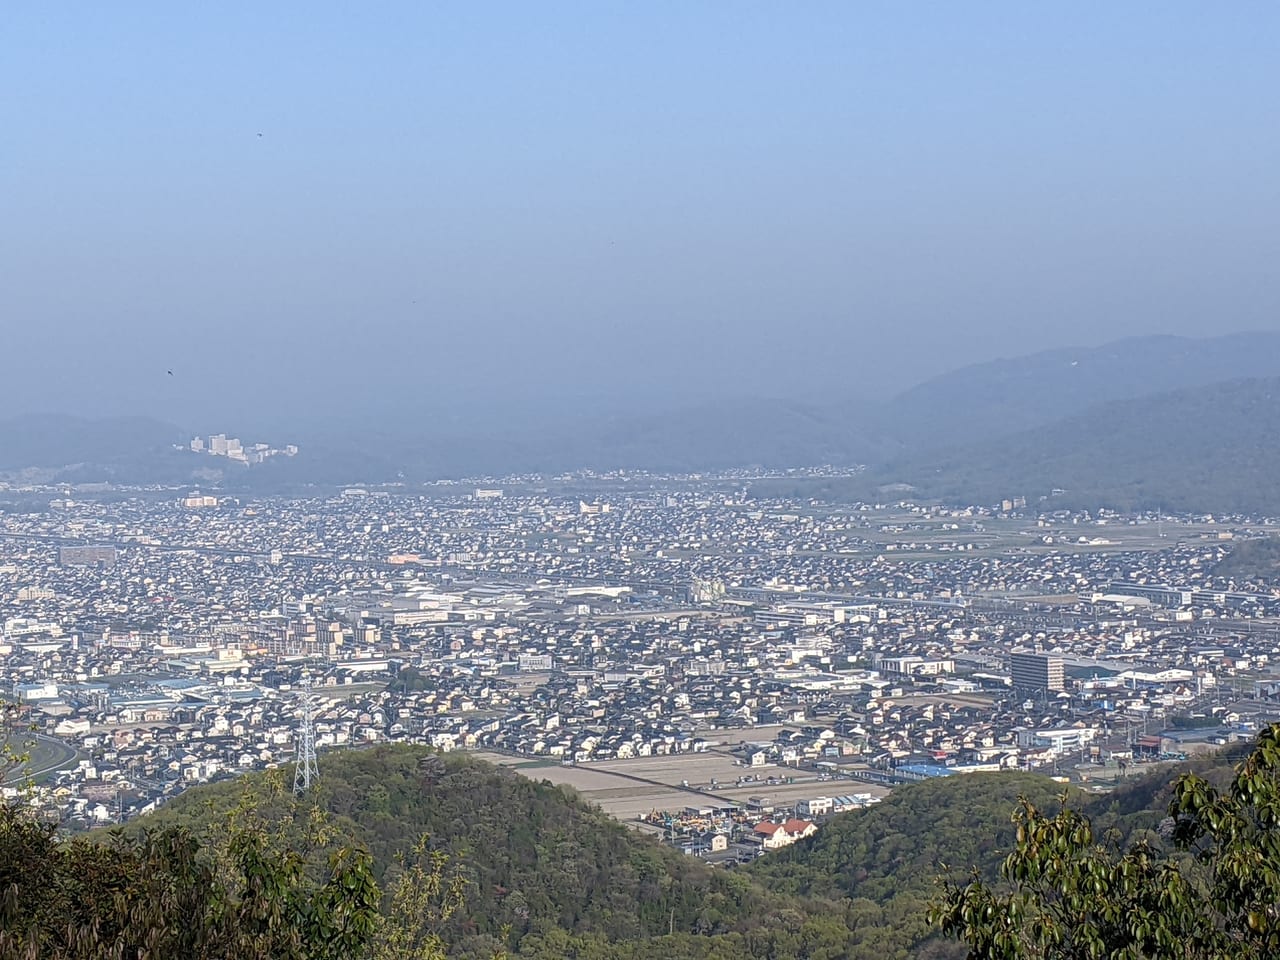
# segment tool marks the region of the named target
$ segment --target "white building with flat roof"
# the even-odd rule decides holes
[[[1098,733],[1097,729],[1090,727],[1066,727],[1062,728],[1037,729],[1017,728],[1018,743],[1021,747],[1040,750],[1047,749],[1057,755],[1063,755],[1078,750],[1094,740]]]

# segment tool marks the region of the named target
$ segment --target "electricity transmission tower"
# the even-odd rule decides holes
[[[297,736],[297,754],[293,790],[294,794],[299,796],[309,791],[313,781],[319,777],[316,755],[311,698],[312,687],[310,677],[303,679],[301,695],[302,699],[302,710]]]

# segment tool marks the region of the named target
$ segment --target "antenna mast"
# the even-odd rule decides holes
[[[297,734],[297,755],[293,788],[294,795],[300,796],[310,790],[313,781],[319,777],[316,755],[311,699],[312,686],[309,676],[303,679],[301,695],[302,699],[301,717]]]

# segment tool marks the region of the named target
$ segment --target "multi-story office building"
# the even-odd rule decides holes
[[[1038,653],[1015,653],[1010,656],[1012,686],[1017,691],[1040,694],[1063,691],[1065,687],[1065,672],[1062,658]]]

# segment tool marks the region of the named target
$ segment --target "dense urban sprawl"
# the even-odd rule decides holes
[[[8,783],[74,826],[104,825],[147,811],[194,784],[295,760],[301,684],[313,684],[314,737],[322,759],[325,748],[399,740],[481,752],[527,773],[572,783],[609,810],[708,858],[747,858],[813,833],[830,814],[874,803],[898,782],[985,769],[1038,769],[1096,786],[1152,761],[1243,737],[1276,711],[1280,597],[1215,572],[1235,540],[1268,528],[1263,518],[1091,515],[1030,508],[1020,501],[963,509],[908,504],[838,505],[753,498],[742,476],[613,476],[349,490],[317,498],[242,500],[184,490],[49,490],[47,510],[0,515],[0,681],[31,727],[29,782]]]

